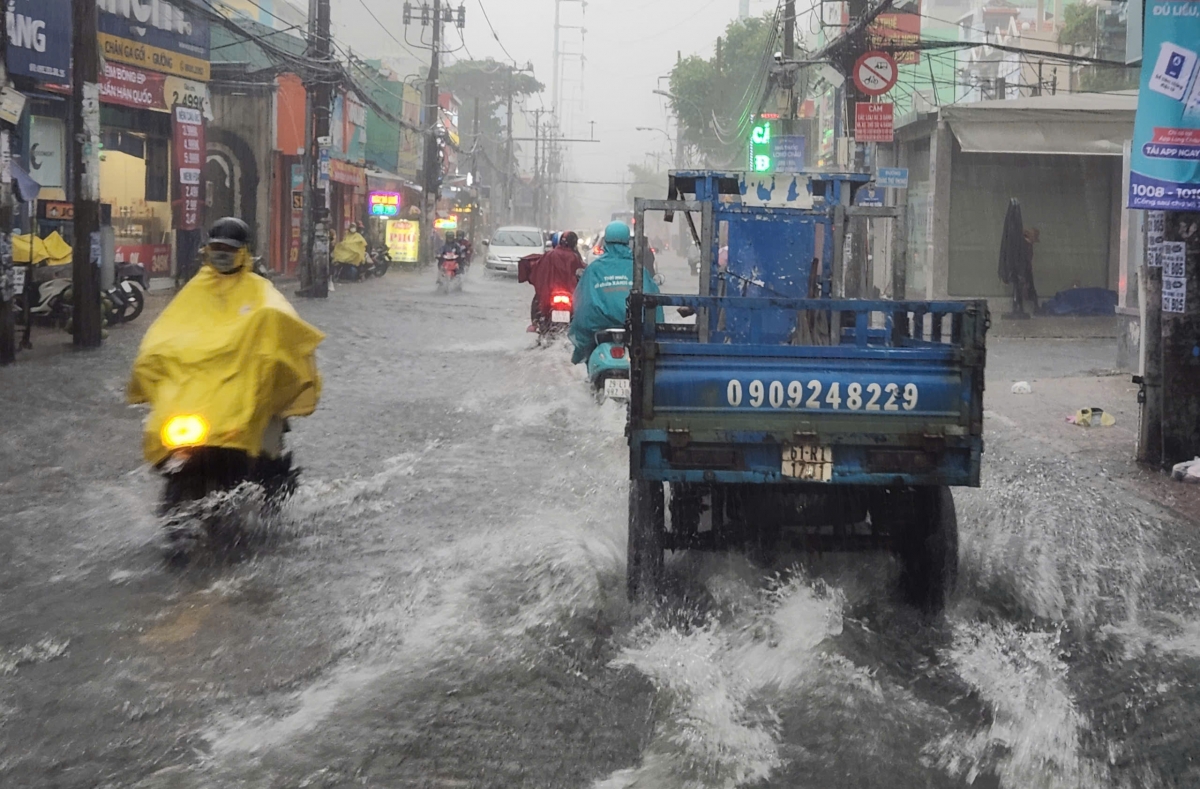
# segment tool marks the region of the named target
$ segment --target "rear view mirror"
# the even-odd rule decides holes
[[[486,239],[485,238],[482,242],[483,245],[486,246],[490,246],[490,241]]]

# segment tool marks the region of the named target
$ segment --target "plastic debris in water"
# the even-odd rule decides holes
[[[1099,408],[1094,407],[1081,409],[1072,416],[1067,417],[1067,422],[1084,427],[1092,427],[1097,426],[1110,427],[1116,424],[1115,417]]]
[[[1027,381],[1020,381],[1013,384],[1012,389],[1012,393],[1022,395],[1032,394],[1032,385]]]
[[[1174,465],[1172,469],[1172,478],[1178,481],[1194,483],[1200,483],[1200,456],[1192,460],[1179,463]]]

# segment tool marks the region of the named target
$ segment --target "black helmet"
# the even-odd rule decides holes
[[[217,243],[240,249],[249,247],[252,243],[250,227],[242,220],[235,217],[225,217],[215,221],[209,231],[208,244]]]

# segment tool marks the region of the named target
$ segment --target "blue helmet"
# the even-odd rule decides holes
[[[604,234],[604,240],[605,244],[616,244],[629,245],[631,240],[631,233],[629,227],[622,221],[616,220],[607,225]]]
[[[551,243],[552,247],[556,247],[559,245],[560,235],[561,235],[559,231],[554,231],[551,236]]]

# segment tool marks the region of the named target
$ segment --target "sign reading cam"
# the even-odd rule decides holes
[[[1200,42],[1200,0],[1148,0],[1145,10],[1144,47],[1141,80],[1134,134],[1130,178],[1129,207],[1139,209],[1189,211],[1200,210],[1200,58],[1196,51]]]

